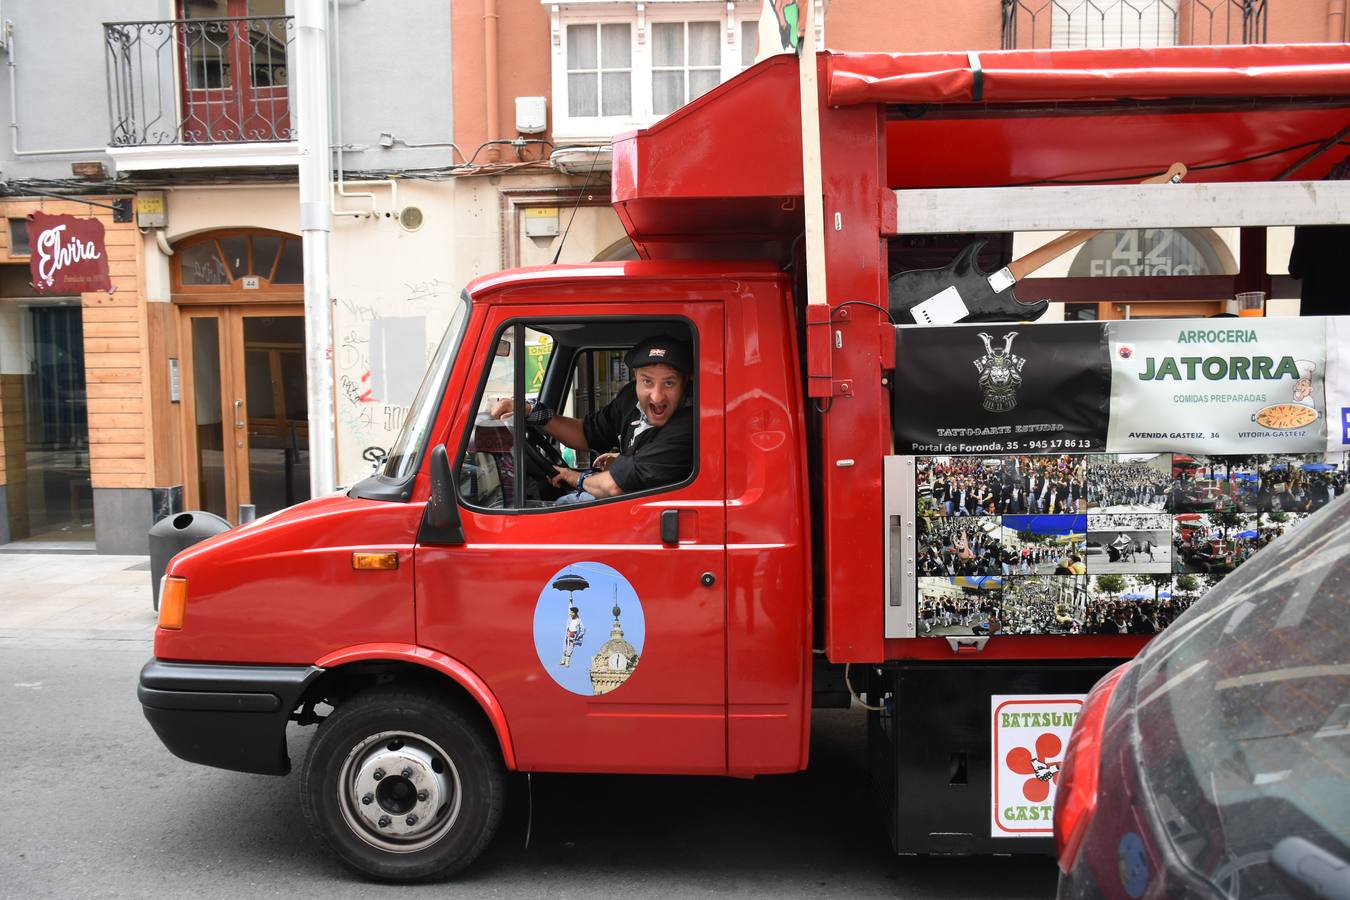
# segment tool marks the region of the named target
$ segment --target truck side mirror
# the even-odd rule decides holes
[[[455,498],[450,464],[445,446],[440,444],[431,449],[430,470],[431,488],[422,523],[419,531],[418,540],[421,544],[450,546],[465,544],[465,539]]]

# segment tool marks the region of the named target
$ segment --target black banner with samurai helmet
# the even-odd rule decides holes
[[[1110,394],[1110,366],[1104,324],[1093,322],[1030,326],[993,324],[897,327],[897,344],[893,425],[897,454],[967,454],[1103,450],[1106,444]]]

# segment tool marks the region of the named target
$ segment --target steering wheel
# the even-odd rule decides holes
[[[546,433],[536,426],[527,424],[525,430],[525,440],[523,445],[527,472],[531,477],[542,479],[546,481],[556,475],[555,466],[566,467],[566,463],[557,447],[550,439]]]

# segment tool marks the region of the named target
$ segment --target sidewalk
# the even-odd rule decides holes
[[[151,641],[155,624],[148,557],[81,554],[0,553],[0,643],[36,634],[54,637],[138,640]]]

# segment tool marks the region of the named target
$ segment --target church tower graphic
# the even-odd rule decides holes
[[[612,613],[614,617],[610,637],[593,657],[590,672],[590,678],[594,694],[599,695],[607,693],[624,684],[634,671],[638,663],[638,653],[632,644],[625,639],[621,621],[621,609],[618,603],[617,590],[616,586]]]

